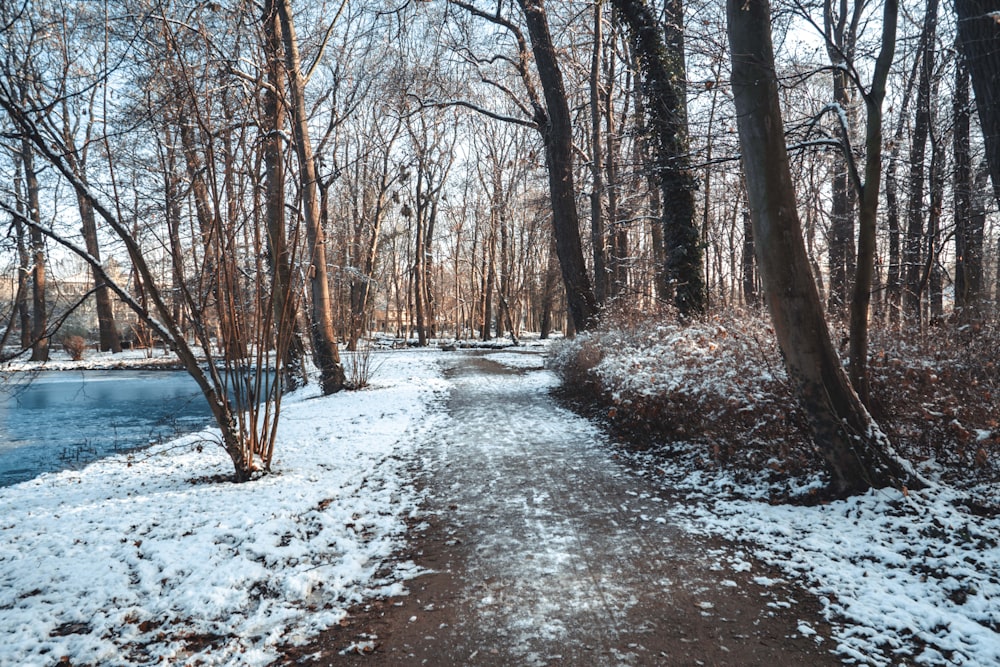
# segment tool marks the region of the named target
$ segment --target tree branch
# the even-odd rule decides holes
[[[496,120],[538,130],[539,126],[535,121],[527,120],[494,112],[467,101],[462,100],[444,101],[424,100],[411,92],[406,95],[415,99],[421,108],[441,108],[462,107]]]

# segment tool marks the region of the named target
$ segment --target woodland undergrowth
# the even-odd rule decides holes
[[[805,481],[824,477],[823,465],[811,442],[805,416],[797,404],[766,314],[745,312],[718,314],[680,325],[675,315],[608,311],[600,327],[554,347],[549,365],[562,377],[562,392],[574,407],[600,419],[613,434],[631,447],[658,458],[670,457],[702,469],[726,468],[738,482],[767,485],[772,501],[808,502],[822,500],[820,486]],[[996,409],[1000,390],[1000,329],[995,325],[960,325],[945,323],[921,333],[874,329],[870,341],[871,412],[890,437],[897,451],[943,482],[967,489],[1000,480],[1000,417]],[[846,359],[846,330],[834,330]]]

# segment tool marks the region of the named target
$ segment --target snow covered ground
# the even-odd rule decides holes
[[[1000,665],[1000,518],[976,516],[965,505],[968,496],[944,486],[905,493],[887,488],[846,500],[812,507],[767,504],[765,490],[738,486],[724,474],[660,469],[662,484],[685,492],[691,503],[673,508],[672,516],[693,532],[711,533],[744,542],[755,557],[780,568],[818,595],[833,626],[837,652],[848,663],[867,665]],[[747,563],[731,559],[716,566],[743,568]]]
[[[181,364],[173,354],[161,348],[153,349],[129,349],[117,354],[87,350],[81,360],[74,362],[65,351],[53,347],[50,351],[50,360],[42,364],[29,361],[30,351],[26,351],[18,358],[6,363],[0,368],[0,372],[23,372],[43,369],[50,371],[155,367],[170,365],[180,368]]]
[[[997,488],[982,486],[963,493],[944,485],[921,491],[878,490],[855,498],[812,507],[768,504],[768,487],[742,484],[724,471],[697,470],[682,457],[658,458],[655,453],[636,456],[671,495],[679,494],[689,502],[674,505],[666,514],[693,533],[710,534],[740,541],[756,558],[779,568],[817,594],[835,630],[836,653],[849,663],[878,666],[913,664],[936,665],[1000,665],[1000,518],[973,514],[968,505],[997,504]],[[603,371],[614,374],[614,383],[635,382],[635,369],[649,361],[638,357],[617,360],[617,371],[607,359]],[[722,552],[713,567],[742,570],[749,566],[747,559]],[[486,357],[513,367],[531,367],[521,354],[501,353]],[[796,492],[802,494],[821,481],[804,479]],[[936,470],[926,463],[922,471],[933,479]],[[680,382],[682,378],[663,377],[659,383]]]
[[[112,665],[196,661],[209,665],[265,665],[276,656],[275,646],[296,642],[342,619],[345,607],[371,595],[401,592],[400,580],[415,573],[412,566],[389,559],[403,537],[406,516],[415,507],[416,495],[406,481],[402,457],[433,420],[434,401],[447,384],[439,378],[435,352],[402,351],[390,353],[368,390],[318,398],[315,385],[285,399],[272,475],[242,486],[217,480],[231,465],[209,430],[127,457],[104,459],[80,471],[48,474],[0,492],[0,665],[50,666],[66,655],[75,664]]]
[[[79,471],[46,475],[0,492],[0,665],[50,666],[66,655],[75,663],[109,665],[144,664],[164,660],[172,664],[265,665],[276,655],[275,646],[298,642],[341,619],[347,606],[372,595],[399,592],[414,566],[392,559],[417,500],[403,463],[415,444],[440,419],[437,404],[450,384],[438,375],[439,351],[388,351],[369,389],[321,398],[312,387],[285,399],[273,475],[242,486],[215,480],[230,467],[208,430],[147,451],[139,456],[107,459]],[[1000,665],[1000,518],[974,514],[965,503],[966,496],[944,486],[917,492],[880,491],[815,507],[768,505],[766,490],[738,483],[724,472],[696,471],[681,456],[648,458],[646,469],[672,497],[686,496],[687,502],[664,508],[664,515],[692,530],[741,540],[744,550],[800,580],[819,596],[835,629],[836,649],[845,660],[867,665]],[[537,356],[502,351],[488,357],[514,368],[535,368]],[[745,571],[750,561],[730,552],[720,552],[711,567]],[[980,501],[995,505],[998,488],[980,488]]]

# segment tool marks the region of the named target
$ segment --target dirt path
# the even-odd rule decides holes
[[[838,665],[816,602],[805,592],[773,581],[778,576],[749,559],[737,547],[690,536],[671,524],[664,498],[650,482],[618,461],[613,447],[593,424],[558,406],[548,394],[554,380],[548,372],[508,370],[480,354],[464,353],[455,355],[447,372],[454,385],[447,407],[448,420],[427,437],[415,466],[428,495],[425,520],[416,528],[410,558],[433,572],[409,583],[410,596],[358,607],[342,627],[329,631],[310,646],[290,652],[284,664],[471,665]]]

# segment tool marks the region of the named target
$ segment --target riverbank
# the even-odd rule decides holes
[[[437,371],[437,351],[395,351],[373,379],[371,389],[321,397],[315,385],[285,397],[272,473],[242,486],[225,481],[232,468],[212,428],[134,454],[107,458],[79,470],[50,474],[0,490],[0,627],[5,628],[0,663],[48,667],[64,658],[62,665],[125,665],[164,661],[175,665],[190,661],[205,665],[263,665],[276,658],[275,646],[295,643],[342,619],[348,606],[368,597],[402,593],[402,581],[414,573],[412,565],[392,559],[406,532],[406,518],[416,504],[415,492],[401,467],[401,456],[433,417],[435,401],[444,384]]]
[[[26,352],[21,357],[0,365],[0,374],[32,372],[36,371],[99,370],[139,369],[148,370],[184,370],[183,366],[175,355],[167,349],[129,349],[116,354],[88,350],[82,359],[74,361],[65,351],[53,348],[50,353],[50,360],[45,362],[29,362],[30,353]]]

